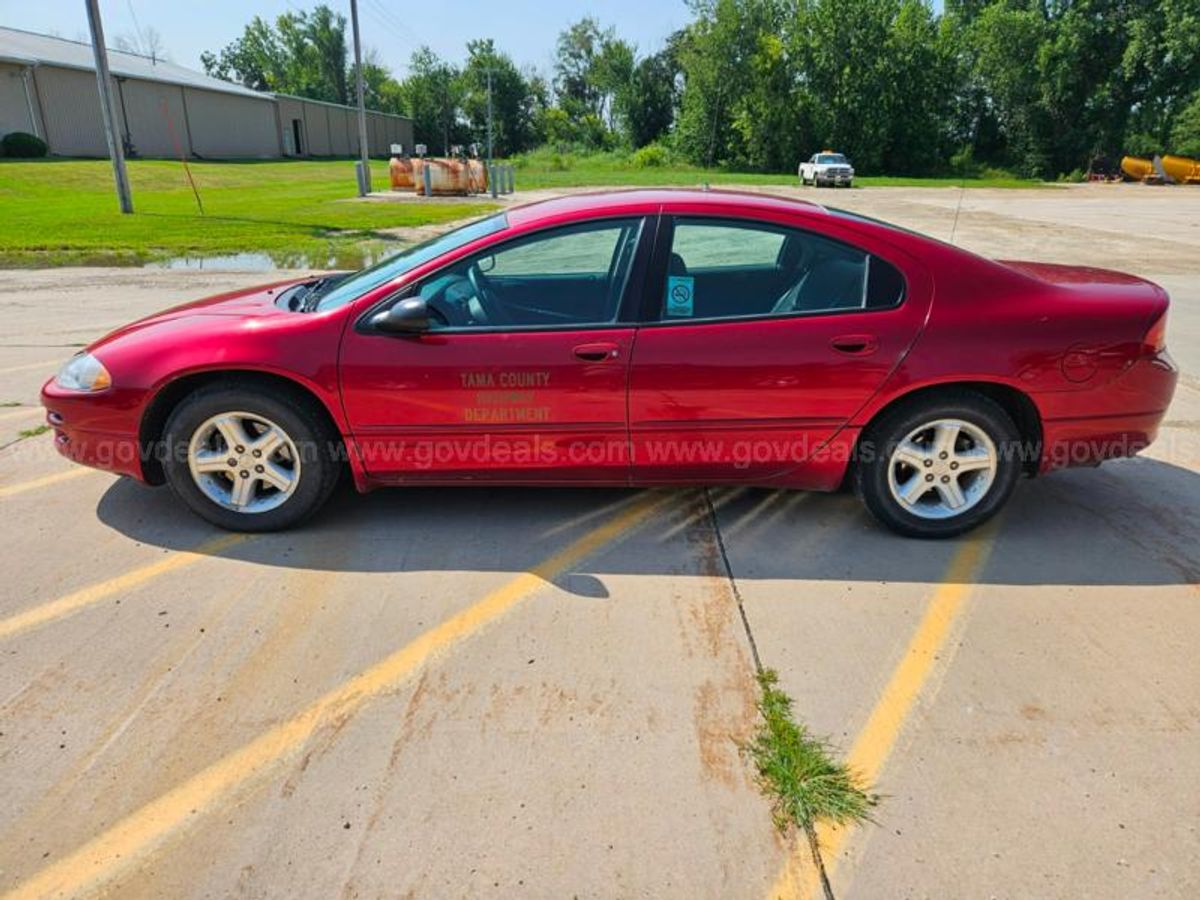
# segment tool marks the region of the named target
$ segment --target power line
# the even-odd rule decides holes
[[[378,0],[367,0],[367,7],[377,22],[382,25],[411,49],[415,49],[421,42],[420,36],[409,26],[397,17]]]
[[[395,24],[400,34],[409,36],[404,39],[410,41],[415,46],[425,43],[420,33],[403,18],[386,6],[383,0],[368,0],[369,4],[375,9],[387,20]]]
[[[144,51],[146,44],[133,4],[132,0],[127,0],[127,6],[133,23],[139,46],[139,51]]]

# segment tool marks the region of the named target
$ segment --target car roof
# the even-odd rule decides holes
[[[576,193],[515,207],[508,211],[508,220],[512,226],[524,226],[547,220],[566,220],[597,215],[620,213],[641,214],[679,208],[705,207],[714,212],[732,209],[825,214],[828,210],[816,203],[757,192],[690,188],[651,188]]]

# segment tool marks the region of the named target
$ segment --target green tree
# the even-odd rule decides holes
[[[560,33],[557,40],[555,66],[555,87],[559,100],[559,105],[572,117],[600,113],[601,94],[595,81],[595,62],[606,37],[597,20],[591,17],[585,17]]]
[[[928,174],[943,167],[955,148],[954,114],[959,72],[953,31],[941,27],[930,6],[920,0],[901,0],[890,23],[883,53],[885,58],[884,77],[886,92],[881,101],[886,112],[887,126],[884,130],[881,169],[902,174]]]
[[[1040,73],[1035,63],[1046,40],[1047,22],[1042,16],[1031,10],[1015,9],[999,3],[986,7],[969,26],[966,42],[972,70],[978,77],[1004,139],[1006,159],[1016,161],[1024,172],[1034,174],[1046,171],[1050,166],[1040,135],[1045,132],[1044,113],[1039,104],[1041,90]]]
[[[806,89],[812,106],[814,129],[818,143],[847,154],[860,171],[878,171],[883,168],[894,99],[893,73],[888,52],[892,26],[899,9],[899,0],[815,0],[807,10],[797,54],[804,72]]]
[[[262,91],[280,90],[287,64],[285,50],[272,26],[256,15],[245,28],[242,36],[216,53],[205,51],[199,56],[207,75],[242,84],[251,89]]]
[[[290,12],[277,17],[274,26],[257,16],[244,28],[243,35],[216,54],[207,51],[201,54],[201,62],[208,74],[227,80],[239,82],[252,89],[285,93],[344,104],[348,102],[345,30],[345,17],[320,4],[310,12]]]
[[[487,139],[488,71],[491,71],[494,152],[496,156],[506,156],[532,147],[534,142],[537,99],[529,83],[507,55],[497,50],[492,39],[478,39],[467,42],[468,59],[461,76],[462,95],[461,108],[473,141],[485,147]]]
[[[947,11],[962,27],[961,51],[982,103],[993,109],[1001,140],[980,154],[1014,166],[1027,174],[1049,177],[1085,165],[1095,153],[1116,154],[1128,146],[1164,146],[1191,93],[1200,88],[1200,11],[1195,0],[1076,0],[1043,4],[1032,0],[997,0],[987,5],[955,3]]]
[[[345,104],[350,100],[347,75],[346,17],[339,13],[335,13],[325,4],[317,6],[311,13],[297,12],[281,16],[281,30],[283,21],[295,22],[312,54],[312,65],[317,75],[319,90],[335,102]]]
[[[679,43],[679,58],[684,82],[676,131],[676,143],[689,159],[707,165],[730,160],[736,144],[733,125],[737,100],[744,96],[750,84],[751,58],[759,47],[760,37],[768,30],[763,27],[762,14],[772,6],[765,0],[693,0],[692,8],[696,16]]]
[[[778,21],[776,27],[759,32],[756,45],[748,61],[750,77],[746,90],[732,105],[733,113],[732,128],[739,141],[730,149],[731,161],[759,169],[779,171],[794,168],[805,147],[814,144],[812,126],[813,107],[809,96],[798,84],[783,21]]]
[[[363,75],[365,104],[368,108],[386,112],[401,114],[403,109],[399,94],[399,85],[392,77],[391,73],[382,63],[377,52],[372,48],[367,48],[363,55]],[[355,67],[351,64],[347,78],[352,94],[352,100],[356,103],[356,87]]]
[[[1200,0],[947,0],[941,15],[928,0],[688,0],[693,20],[670,39],[664,51],[639,59],[633,46],[590,16],[572,24],[557,37],[552,86],[534,72],[522,72],[491,41],[471,41],[461,69],[421,48],[404,83],[397,83],[372,54],[363,65],[368,104],[413,115],[417,138],[444,151],[455,143],[486,140],[487,72],[492,71],[496,147],[506,155],[541,143],[601,148],[625,141],[636,147],[668,136],[677,152],[692,162],[790,172],[798,160],[826,146],[848,154],[862,173],[928,174],[946,168],[967,172],[991,163],[1045,178],[1086,166],[1095,155],[1115,156],[1124,150],[1194,149],[1196,96],[1200,96]],[[343,16],[321,5],[268,20],[253,17],[236,42],[201,57],[207,72],[251,87],[344,103],[353,99]]]
[[[665,136],[672,125],[677,101],[676,81],[678,70],[673,50],[669,48],[661,52],[644,58],[634,66],[627,92],[622,104],[631,143],[636,148],[653,142]]]
[[[1170,137],[1169,148],[1174,154],[1192,157],[1200,159],[1200,90],[1192,97],[1190,102],[1178,115],[1175,119]]]
[[[1126,93],[1129,122],[1128,131],[1148,135],[1160,148],[1174,141],[1174,130],[1178,118],[1185,115],[1200,90],[1200,4],[1195,0],[1145,0],[1135,5],[1138,13],[1127,21],[1128,44],[1121,57],[1121,75],[1130,86]]]
[[[443,154],[448,154],[450,146],[463,140],[467,135],[458,120],[463,91],[459,70],[439,57],[428,46],[422,46],[411,55],[408,76],[400,83],[398,92],[402,110],[413,119],[414,136],[415,142],[427,144],[431,148],[439,148]]]
[[[618,132],[618,119],[626,121],[628,117],[635,60],[634,49],[630,44],[616,37],[611,31],[605,33],[591,67],[590,78],[599,97],[599,114],[605,119],[609,132]]]

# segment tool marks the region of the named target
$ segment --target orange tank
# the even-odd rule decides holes
[[[471,193],[485,193],[488,189],[488,181],[487,168],[483,161],[476,159],[471,159],[467,161],[468,169],[468,180]]]
[[[390,185],[393,190],[413,190],[415,186],[413,160],[406,158],[392,157],[389,162]]]
[[[413,176],[416,193],[424,193],[424,168],[429,167],[431,193],[436,196],[465,195],[471,193],[471,180],[469,162],[452,158],[419,158],[413,160]]]

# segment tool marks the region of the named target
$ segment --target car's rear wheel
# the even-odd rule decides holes
[[[164,470],[171,489],[193,512],[221,527],[237,531],[272,531],[292,526],[315,512],[327,499],[338,479],[337,441],[319,416],[306,403],[287,395],[267,396],[248,387],[216,384],[193,393],[174,410],[166,425]]]
[[[881,522],[902,535],[926,538],[957,536],[981,524],[997,512],[1010,496],[1021,471],[1019,431],[1006,411],[987,397],[962,389],[902,404],[884,414],[864,435],[855,465],[854,487],[871,513]]]

